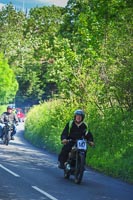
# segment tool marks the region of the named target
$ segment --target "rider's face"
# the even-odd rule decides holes
[[[7,109],[7,112],[10,113],[12,112],[12,109]]]
[[[78,123],[80,123],[82,120],[82,116],[80,115],[76,115],[75,117],[75,121]]]

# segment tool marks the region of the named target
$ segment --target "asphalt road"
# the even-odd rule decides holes
[[[23,136],[24,132],[24,127],[22,122],[18,127],[18,131],[16,135],[15,141],[10,141],[9,146],[5,146],[0,140],[0,200],[83,200],[133,200],[133,186],[116,179],[101,174],[89,169],[87,169],[84,175],[83,182],[79,185],[75,184],[72,177],[68,180],[64,179],[63,175],[63,171],[57,168],[57,155],[50,153],[46,150],[39,149],[33,146],[26,141]]]

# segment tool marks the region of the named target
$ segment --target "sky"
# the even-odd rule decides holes
[[[11,2],[12,2],[13,5],[18,9],[28,9],[38,6],[38,7],[45,6],[55,5],[58,6],[65,7],[68,1],[69,0],[0,0],[0,10],[1,8],[1,7]]]

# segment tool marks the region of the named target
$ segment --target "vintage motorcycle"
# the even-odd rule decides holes
[[[8,145],[10,140],[11,140],[11,135],[13,131],[13,125],[9,123],[5,123],[4,129],[3,132],[4,130],[3,139],[3,143],[6,145]]]
[[[80,184],[82,180],[85,168],[85,163],[87,148],[87,141],[83,138],[84,139],[77,140],[72,148],[71,152],[69,154],[67,162],[65,163],[64,172],[64,178],[69,179],[70,175],[73,175],[74,177],[74,181],[76,184]]]

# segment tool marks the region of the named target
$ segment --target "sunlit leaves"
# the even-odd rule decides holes
[[[13,100],[14,97],[16,93],[18,88],[18,84],[15,78],[15,76],[13,72],[9,67],[8,62],[7,64],[7,59],[6,61],[1,53],[0,55],[0,103],[3,104],[7,103]]]

